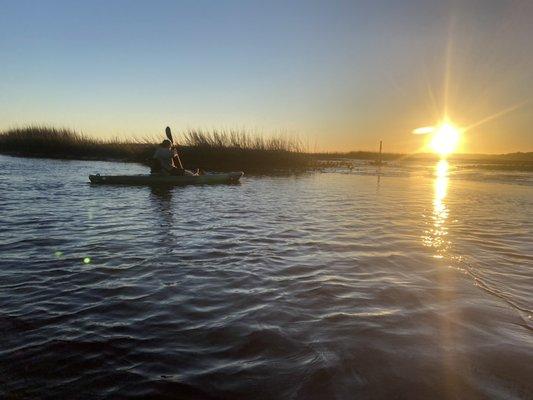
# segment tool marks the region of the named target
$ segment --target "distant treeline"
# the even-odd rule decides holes
[[[533,152],[515,152],[517,153],[497,154],[454,154],[447,157],[451,161],[458,160],[476,162],[510,162],[533,162]],[[312,157],[324,160],[347,159],[376,160],[379,156],[378,152],[364,151],[353,151],[349,152],[312,153]],[[381,157],[383,161],[408,160],[439,160],[439,155],[430,153],[415,153],[411,154],[391,153],[382,153]]]
[[[378,159],[380,153],[368,151],[352,151],[350,152],[336,152],[314,153],[310,154],[313,158],[323,160],[342,160],[349,159],[370,160],[374,161]],[[407,157],[403,154],[395,153],[382,153],[381,157],[383,161],[392,161],[401,159]]]

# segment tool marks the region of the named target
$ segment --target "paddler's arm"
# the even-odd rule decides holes
[[[176,162],[176,159],[179,165],[179,168],[184,169],[180,158],[177,149],[178,145],[176,144],[172,146],[173,150],[173,154],[174,162]]]

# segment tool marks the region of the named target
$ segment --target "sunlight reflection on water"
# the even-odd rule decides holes
[[[429,219],[429,223],[430,227],[426,230],[423,238],[423,242],[427,247],[431,247],[435,249],[435,258],[443,258],[451,243],[447,240],[448,230],[446,224],[449,214],[449,210],[445,202],[448,191],[449,181],[449,165],[447,161],[443,159],[438,162],[435,167],[433,189],[434,193],[433,200],[433,211]]]

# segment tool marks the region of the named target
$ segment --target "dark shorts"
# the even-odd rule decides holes
[[[174,167],[174,168],[171,169],[166,171],[168,174],[175,176],[181,176],[185,175],[185,170],[183,169]]]

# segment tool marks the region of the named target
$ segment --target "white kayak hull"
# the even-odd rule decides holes
[[[174,176],[154,174],[132,175],[89,175],[90,182],[94,184],[112,184],[135,185],[179,185],[235,183],[243,176],[243,172],[230,172],[228,173],[208,173],[203,175],[193,176]]]

